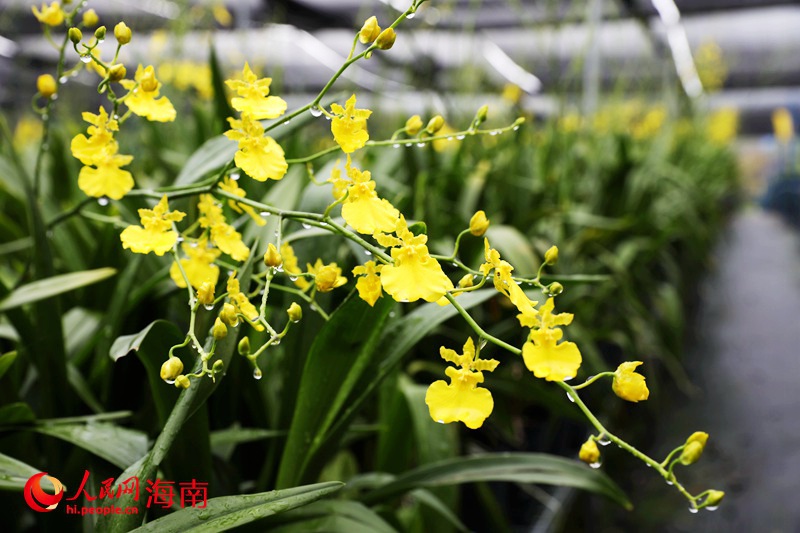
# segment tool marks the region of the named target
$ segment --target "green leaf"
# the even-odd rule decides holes
[[[107,423],[94,423],[90,424],[49,424],[32,428],[38,433],[59,438],[78,446],[108,461],[118,467],[124,469],[141,458],[147,451],[147,438],[144,433]]]
[[[345,484],[338,482],[329,482],[250,495],[227,496],[209,499],[205,508],[186,508],[148,523],[134,530],[138,533],[155,532],[159,533],[214,532],[229,530],[260,519],[306,505],[341,489]]]
[[[13,291],[0,302],[0,311],[6,311],[27,304],[39,301],[89,285],[99,282],[115,274],[116,270],[112,268],[99,268],[101,269],[90,270],[55,276],[32,282],[22,286]]]
[[[325,462],[325,455],[332,456],[337,448],[328,444],[323,447],[329,431],[339,419],[349,397],[359,383],[375,354],[384,355],[376,351],[383,324],[394,304],[390,298],[379,299],[375,306],[371,307],[359,298],[352,297],[340,306],[321,329],[314,342],[307,357],[298,391],[297,401],[278,475],[277,486],[282,488],[292,486],[314,476]]]
[[[35,414],[29,405],[23,402],[15,402],[0,407],[0,426],[13,426],[27,424],[34,422],[36,418]]]
[[[0,379],[4,376],[16,359],[17,357],[17,351],[12,351],[4,354],[0,356]]]
[[[235,447],[239,444],[261,440],[286,436],[287,432],[280,430],[271,430],[256,428],[247,428],[234,427],[227,429],[210,432],[210,444],[212,451],[216,454],[228,460]]]
[[[15,491],[19,491],[23,490],[25,484],[30,477],[40,472],[40,470],[9,456],[0,453],[0,490]]]
[[[184,186],[197,182],[211,172],[220,169],[227,163],[232,160],[237,149],[237,143],[221,135],[212,138],[208,140],[190,156],[188,160],[182,168],[175,181],[173,186]]]
[[[514,227],[505,225],[491,225],[487,231],[486,236],[489,240],[491,246],[499,251],[504,259],[515,266],[515,275],[526,276],[531,275],[535,275],[538,270],[539,266],[536,256],[530,243],[527,237]]]
[[[273,533],[310,533],[314,532],[327,533],[396,533],[396,530],[392,527],[374,511],[358,502],[342,500],[319,501],[304,507],[279,516],[263,524],[265,529]]]
[[[224,82],[225,77],[221,70],[214,44],[211,43],[209,49],[209,65],[211,73],[211,80],[214,93],[214,106],[216,117],[216,121],[223,130],[227,129],[228,124],[226,118],[236,116],[230,105],[228,100]]]
[[[618,486],[603,473],[575,461],[552,455],[533,453],[497,453],[453,458],[423,466],[399,476],[395,480],[364,495],[361,500],[369,505],[399,496],[409,491],[422,487],[426,488],[484,481],[503,481],[521,483],[533,483],[568,486],[600,494],[618,503],[627,509],[633,508],[630,502]]]

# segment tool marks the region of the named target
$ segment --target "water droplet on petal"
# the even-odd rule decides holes
[[[67,76],[63,76],[59,78],[59,83],[61,84],[65,84],[68,80]]]
[[[311,227],[311,225],[306,223],[302,223],[302,227],[305,229],[310,229]]]
[[[214,309],[214,305],[212,304],[205,304],[204,307],[206,310],[210,311]]]
[[[258,368],[255,368],[253,372],[253,378],[257,380],[260,380],[263,376],[263,375],[262,371]]]
[[[322,111],[317,106],[313,106],[310,110],[311,115],[315,117],[318,117],[322,115]]]
[[[694,514],[698,513],[698,509],[694,507],[689,507],[689,512],[693,514]]]
[[[105,196],[98,198],[98,200],[97,201],[100,206],[103,207],[107,206],[109,203],[109,199],[106,197]]]

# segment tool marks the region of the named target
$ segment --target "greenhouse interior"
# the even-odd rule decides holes
[[[786,0],[0,0],[0,530],[113,532],[260,531],[291,532],[793,532],[800,526],[796,497],[800,458],[797,391],[800,301],[800,171],[793,123],[800,117],[800,5]]]

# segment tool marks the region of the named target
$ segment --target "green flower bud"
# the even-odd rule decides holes
[[[376,46],[380,49],[385,50],[391,49],[395,42],[396,38],[396,31],[392,28],[387,28],[380,33],[375,41]]]
[[[725,492],[716,490],[710,490],[707,496],[704,501],[704,507],[717,507],[725,495]]]
[[[476,125],[483,123],[486,120],[488,112],[488,105],[482,105],[478,110],[475,117],[475,121]]]
[[[95,38],[99,41],[101,41],[105,39],[106,33],[106,27],[104,26],[99,26],[95,31]]]
[[[224,361],[217,359],[212,366],[212,371],[214,374],[222,372],[224,369]]]
[[[68,35],[69,39],[72,43],[76,44],[80,43],[83,37],[80,29],[76,27],[73,27],[68,30]]]
[[[114,33],[115,37],[120,45],[128,44],[131,40],[132,36],[132,30],[123,22],[121,22],[116,25],[114,29]]]
[[[557,263],[558,259],[558,248],[555,246],[553,246],[547,250],[544,257],[546,265],[553,265]]]
[[[708,438],[708,434],[704,432],[694,432],[687,440],[684,446],[684,448],[679,459],[682,464],[687,466],[693,464],[699,459],[703,452]]]
[[[108,76],[111,82],[117,82],[125,78],[127,73],[126,69],[123,64],[116,64],[109,67]]]
[[[430,119],[426,127],[426,131],[430,134],[434,134],[440,130],[444,125],[444,118],[440,115],[436,115]]]
[[[184,366],[180,358],[173,356],[163,363],[160,372],[161,379],[167,382],[172,382],[180,375],[183,370]]]
[[[214,324],[212,328],[212,335],[215,340],[219,341],[223,339],[227,336],[227,328],[220,318],[217,317]]]
[[[248,337],[243,337],[240,341],[238,345],[238,354],[245,356],[250,354],[250,342]]]
[[[290,321],[294,323],[299,322],[302,318],[302,308],[294,301],[287,310],[287,313]]]
[[[558,295],[562,293],[564,289],[563,285],[558,282],[553,282],[548,286],[548,290],[549,294],[554,295]]]

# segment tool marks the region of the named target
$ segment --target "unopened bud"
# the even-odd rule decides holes
[[[109,80],[113,82],[117,82],[125,78],[127,73],[126,68],[122,63],[113,65],[109,69],[108,74]]]
[[[152,92],[158,90],[158,82],[156,79],[154,70],[152,66],[148,66],[144,71],[144,73],[140,81],[140,85],[141,89],[145,92]]]
[[[243,337],[240,341],[238,345],[238,354],[245,356],[250,354],[250,344],[249,337]]]
[[[687,439],[679,459],[682,464],[687,466],[693,464],[699,459],[703,452],[708,438],[708,434],[704,432],[695,432]]]
[[[473,286],[474,284],[474,276],[471,274],[466,274],[459,280],[458,285],[461,288],[469,288]]]
[[[588,464],[595,464],[599,462],[600,458],[600,452],[595,440],[590,438],[582,445],[579,452],[579,456],[580,460]]]
[[[556,296],[562,293],[564,289],[563,285],[558,282],[552,282],[548,287],[548,291],[550,295]]]
[[[482,105],[478,110],[475,117],[475,121],[476,125],[483,123],[486,120],[488,112],[488,105]]]
[[[479,210],[471,217],[469,225],[469,229],[471,234],[479,237],[484,235],[490,224],[490,222],[487,218],[483,210]]]
[[[205,281],[207,282],[203,282],[197,291],[197,299],[200,304],[205,306],[209,306],[214,303],[215,289],[214,284],[209,281]]]
[[[97,14],[94,9],[90,9],[85,11],[82,18],[83,25],[87,27],[93,27],[98,24],[99,18]]]
[[[707,496],[704,501],[704,506],[709,507],[717,507],[725,495],[725,492],[716,490],[710,490]]]
[[[114,34],[116,39],[121,46],[127,44],[131,41],[132,35],[132,31],[124,22],[120,22],[115,26],[114,30]]]
[[[387,28],[380,33],[374,42],[379,49],[386,50],[390,49],[394,45],[396,38],[396,31],[392,28]]]
[[[544,258],[546,265],[553,265],[557,263],[558,259],[558,248],[555,246],[551,246],[545,253]]]
[[[219,317],[217,317],[214,324],[212,328],[212,335],[215,340],[219,341],[223,339],[227,336],[227,328],[226,326]]]
[[[162,365],[160,372],[161,379],[168,382],[172,382],[180,375],[183,370],[184,366],[180,358],[171,355]]]
[[[68,35],[69,39],[72,43],[76,44],[80,43],[83,37],[80,29],[76,27],[73,27],[68,30]]]
[[[405,126],[405,132],[410,135],[416,135],[421,130],[424,125],[419,115],[414,115],[407,120]]]
[[[444,125],[444,118],[440,115],[436,115],[430,119],[426,127],[426,131],[430,134],[434,134],[440,130]]]
[[[381,32],[381,29],[375,16],[372,16],[365,21],[359,33],[359,41],[363,44],[368,44],[374,42]]]
[[[217,359],[212,366],[212,371],[214,374],[222,372],[224,369],[224,361]]]
[[[99,26],[95,31],[95,38],[99,41],[101,41],[105,39],[106,33],[106,27],[104,26]]]
[[[185,375],[180,375],[176,377],[174,384],[177,388],[184,389],[188,389],[190,386],[190,379]]]
[[[302,318],[303,313],[302,312],[302,308],[294,301],[287,310],[287,313],[290,321],[294,323],[299,322]]]
[[[220,312],[219,317],[222,321],[222,322],[231,327],[236,327],[239,322],[236,311],[235,307],[229,303],[225,303],[222,310]]]
[[[49,74],[42,74],[37,79],[37,89],[40,94],[45,98],[49,98],[54,95],[57,91],[57,85],[55,80],[53,76]]]
[[[266,266],[274,268],[280,267],[283,263],[282,258],[275,245],[271,243],[269,243],[267,251],[266,251],[263,259]]]

